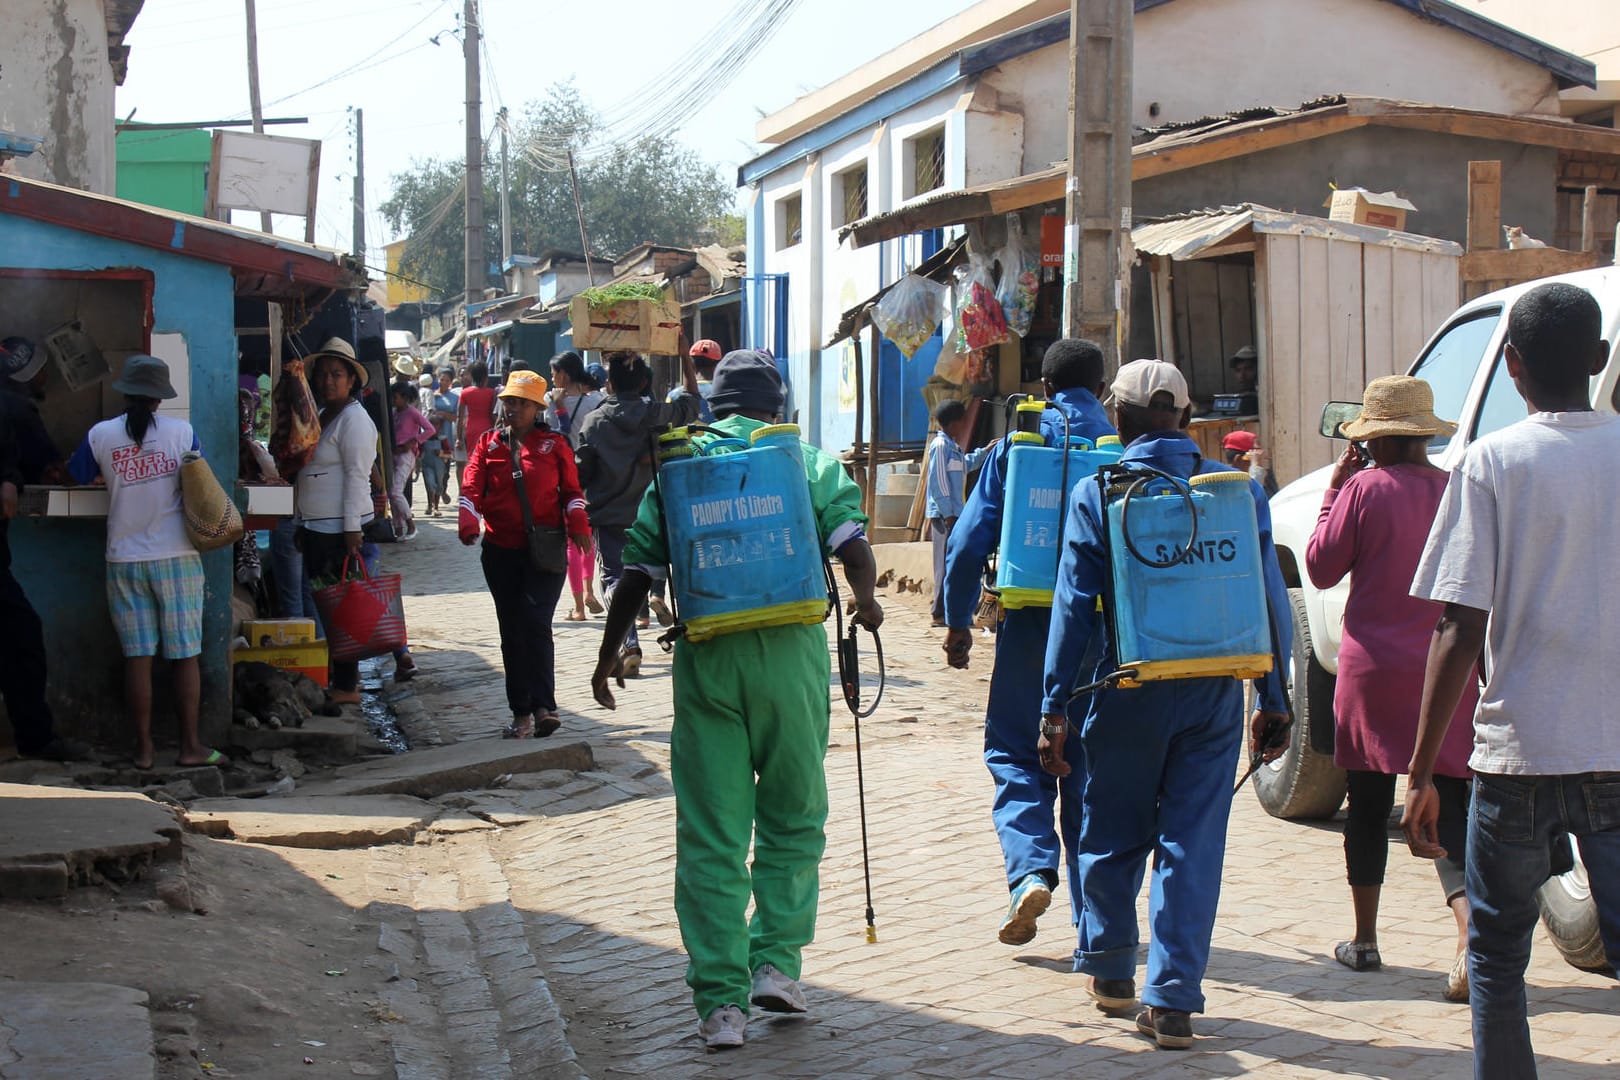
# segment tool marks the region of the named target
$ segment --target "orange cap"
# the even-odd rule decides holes
[[[692,345],[689,355],[694,358],[704,358],[718,362],[723,355],[720,345],[712,339],[701,339]]]

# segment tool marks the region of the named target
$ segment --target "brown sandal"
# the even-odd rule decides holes
[[[533,734],[534,738],[543,738],[551,735],[561,727],[560,715],[554,711],[542,711],[537,714],[534,725]]]
[[[512,739],[529,739],[534,737],[536,721],[532,714],[527,714],[520,716],[515,716],[513,721],[503,729],[503,738]]]

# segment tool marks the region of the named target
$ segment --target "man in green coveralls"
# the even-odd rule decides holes
[[[706,1047],[716,1049],[743,1045],[749,1004],[771,1012],[804,1013],[807,1007],[799,985],[802,948],[813,939],[828,805],[823,761],[828,744],[830,667],[828,638],[823,625],[787,625],[725,634],[700,643],[676,641],[671,766],[677,805],[675,907],[689,961],[687,974]],[[811,446],[801,445],[823,551],[839,557],[856,602],[855,622],[875,631],[884,615],[874,596],[876,567],[865,533],[859,490],[836,459]],[[623,553],[625,574],[613,596],[592,685],[597,702],[610,710],[617,704],[607,682],[618,674],[619,648],[655,578],[664,578],[669,557],[655,489],[648,489]],[[786,397],[775,363],[752,349],[728,353],[716,368],[709,400],[719,432],[744,439],[777,419]],[[751,835],[754,843],[754,865],[746,862]],[[751,922],[745,916],[751,895],[756,906]]]

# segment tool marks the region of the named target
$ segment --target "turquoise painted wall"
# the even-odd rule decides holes
[[[85,270],[137,267],[154,272],[153,334],[180,333],[187,339],[190,364],[190,421],[217,476],[229,492],[237,479],[235,403],[237,374],[233,278],[227,267],[7,215],[0,209],[0,264],[10,268]],[[122,656],[108,615],[105,594],[105,523],[99,520],[37,519],[15,519],[10,528],[15,574],[44,621],[49,669],[49,693],[60,731],[118,748],[132,740],[123,715]],[[230,624],[231,550],[203,555],[207,581],[202,668],[201,724],[205,740],[222,741],[231,721],[227,645]],[[167,706],[167,672],[160,662],[153,731],[161,743],[174,740],[173,713]]]

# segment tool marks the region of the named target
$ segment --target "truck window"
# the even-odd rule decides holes
[[[1477,416],[1473,435],[1476,439],[1526,418],[1528,409],[1523,399],[1518,393],[1508,372],[1506,364],[1499,350],[1488,387]]]
[[[1436,416],[1457,422],[1467,400],[1468,392],[1497,328],[1501,315],[1501,307],[1492,307],[1475,312],[1444,330],[1410,373],[1427,381],[1433,390]],[[1443,447],[1450,440],[1442,436],[1435,440],[1435,448]]]

